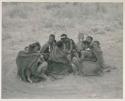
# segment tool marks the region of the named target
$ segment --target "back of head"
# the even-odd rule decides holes
[[[36,42],[29,45],[29,52],[31,52],[40,51],[41,47],[40,43],[38,42]]]
[[[49,38],[50,37],[53,37],[55,40],[55,35],[54,34],[50,34]]]
[[[41,48],[41,46],[39,42],[36,42],[35,45],[36,46],[38,47],[38,52]]]
[[[62,41],[58,41],[56,44],[57,47],[59,48],[63,48],[63,42]]]
[[[62,34],[61,37],[67,37],[67,35],[66,34]]]
[[[62,34],[61,37],[61,39],[63,39],[67,38],[67,35],[66,34]]]
[[[88,48],[89,44],[89,42],[87,41],[83,41],[84,46],[87,48]]]
[[[83,41],[84,46],[85,45],[89,45],[89,42],[87,41]]]

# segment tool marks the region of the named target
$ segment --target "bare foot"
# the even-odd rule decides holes
[[[33,83],[31,79],[29,77],[26,79],[30,82],[28,83]]]

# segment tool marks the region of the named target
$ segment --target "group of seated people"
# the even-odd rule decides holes
[[[87,36],[85,39],[83,33],[82,35],[79,39],[79,41],[77,44],[65,34],[62,34],[59,41],[56,40],[55,35],[51,34],[49,37],[49,40],[41,47],[40,43],[38,42],[33,43],[25,47],[24,50],[20,51],[17,56],[16,61],[18,71],[17,74],[20,79],[26,82],[32,83],[35,82],[39,82],[43,80],[46,80],[50,78],[57,79],[61,78],[71,73],[74,75],[89,76],[95,75],[99,75],[104,72],[103,71],[105,67],[103,56],[99,41],[93,40],[93,37],[91,36]]]

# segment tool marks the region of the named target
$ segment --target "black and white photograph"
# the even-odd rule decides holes
[[[2,48],[1,52],[2,58],[1,74],[2,78],[1,81],[1,93],[2,99],[122,99],[123,97],[123,2],[2,2]]]

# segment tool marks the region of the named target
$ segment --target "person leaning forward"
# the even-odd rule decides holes
[[[45,43],[41,49],[40,53],[41,51],[41,54],[43,54],[45,60],[48,61],[48,60],[50,53],[50,51],[51,53],[56,43],[55,36],[56,35],[51,34],[49,37],[49,38],[48,42]]]

